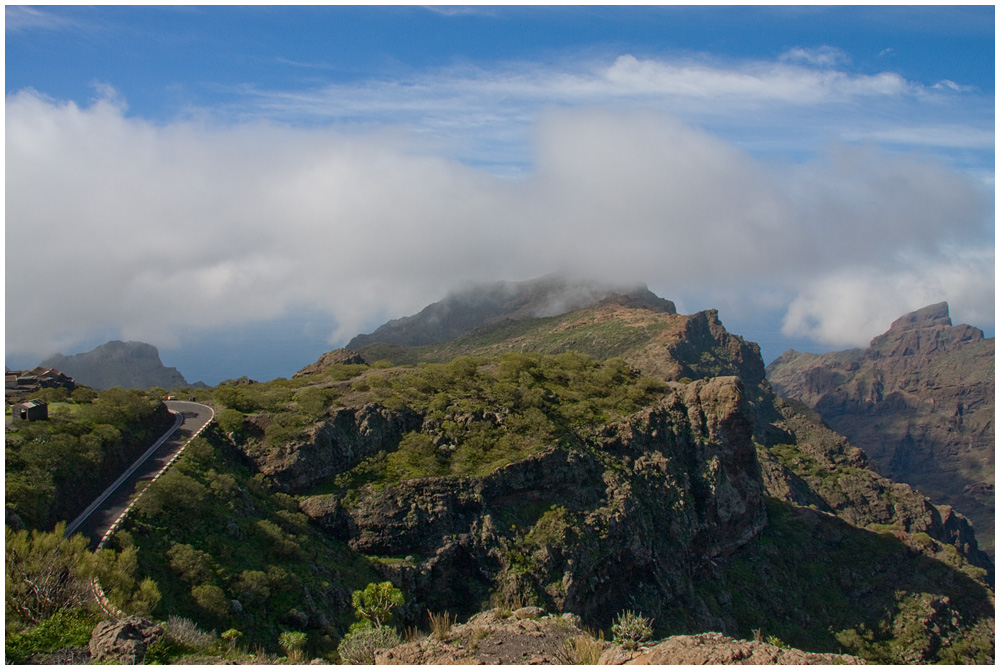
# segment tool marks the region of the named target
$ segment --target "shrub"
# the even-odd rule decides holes
[[[387,626],[373,626],[367,621],[353,624],[348,633],[343,639],[338,647],[338,653],[343,663],[352,664],[374,665],[375,660],[375,650],[389,648],[402,644],[402,638],[396,630]]]
[[[82,609],[73,609],[60,611],[24,633],[7,632],[5,636],[5,654],[7,663],[20,664],[32,653],[53,651],[65,646],[86,646],[89,642],[96,620]]]
[[[613,641],[625,649],[633,650],[637,648],[652,636],[651,621],[640,614],[630,611],[620,613],[612,627]]]
[[[559,659],[563,664],[576,665],[598,665],[605,646],[602,632],[598,638],[588,634],[578,635],[567,639],[559,655]]]
[[[451,616],[447,611],[443,614],[438,614],[428,611],[428,614],[432,635],[436,640],[443,641],[450,631],[453,624],[457,621],[457,617]]]
[[[371,623],[376,628],[381,627],[391,619],[394,609],[402,605],[404,601],[402,592],[389,581],[368,584],[364,590],[354,591],[352,595],[352,603],[359,618]]]
[[[230,651],[234,651],[236,647],[236,642],[243,634],[238,630],[234,628],[230,628],[223,632],[220,636],[223,640],[226,640]]]
[[[204,584],[191,588],[191,594],[200,607],[215,615],[220,617],[224,616],[229,612],[230,602],[226,597],[225,592],[219,587],[213,584]]]
[[[279,636],[279,644],[286,653],[288,659],[294,663],[302,663],[305,659],[305,648],[307,640],[306,633],[298,631],[284,631]]]
[[[217,640],[214,634],[202,630],[190,619],[170,614],[164,627],[164,637],[188,650],[204,652],[210,651],[215,648]]]
[[[67,539],[63,537],[65,524],[60,521],[53,532],[14,530],[5,526],[5,557],[6,575],[5,602],[8,625],[14,620],[38,624],[61,610],[81,607],[91,600],[90,578],[94,569],[94,558],[88,548],[88,540],[80,534]]]
[[[786,649],[790,646],[778,637],[774,635],[769,635],[766,639],[766,643],[776,647]]]

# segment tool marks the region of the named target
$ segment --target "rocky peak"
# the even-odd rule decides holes
[[[889,330],[870,341],[869,355],[873,357],[890,356],[909,356],[951,348],[961,343],[982,340],[983,330],[964,324],[953,326],[950,316],[948,302],[941,302],[905,315],[893,322]]]
[[[828,353],[823,355],[788,352],[767,366],[769,380],[778,394],[801,401],[816,411],[829,425],[867,453],[883,475],[911,485],[937,503],[953,507],[974,522],[980,543],[989,554],[993,549],[994,509],[994,338],[984,338],[983,331],[967,324],[952,325],[947,303],[937,303],[898,318],[886,332],[872,339],[870,349]]]
[[[948,302],[940,302],[920,309],[905,315],[895,320],[890,327],[890,331],[899,331],[934,326],[952,326],[950,315]]]

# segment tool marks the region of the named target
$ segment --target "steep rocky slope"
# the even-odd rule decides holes
[[[818,355],[788,351],[767,367],[769,379],[778,394],[797,399],[815,410],[829,426],[861,448],[888,478],[912,485],[939,504],[949,505],[974,521],[980,544],[992,554],[994,543],[994,470],[995,462],[994,339],[984,338],[981,330],[968,325],[953,326],[945,302],[900,317],[887,332],[871,340],[869,348]]]
[[[729,377],[675,386],[647,409],[589,435],[581,428],[563,436],[564,445],[554,444],[479,477],[427,476],[378,487],[360,487],[350,496],[328,494],[306,498],[300,506],[305,513],[363,554],[386,558],[386,569],[421,601],[433,607],[471,615],[492,595],[502,601],[524,596],[559,611],[576,612],[593,625],[606,626],[627,601],[663,621],[692,596],[686,575],[708,560],[731,552],[754,537],[764,525],[760,479],[755,466],[750,423],[739,380]]]
[[[114,387],[145,389],[156,387],[170,389],[188,385],[182,374],[176,368],[163,366],[158,351],[154,346],[140,342],[110,341],[88,352],[72,355],[56,354],[45,359],[43,366],[58,369],[75,378],[77,382],[102,390]]]
[[[806,406],[776,399],[767,382],[757,346],[727,332],[713,310],[686,316],[634,294],[612,295],[570,314],[494,322],[454,340],[411,347],[371,343],[358,352],[334,351],[296,376],[296,382],[329,394],[337,403],[279,443],[267,438],[282,415],[268,411],[246,414],[233,436],[239,448],[272,483],[300,499],[300,508],[319,529],[368,558],[414,600],[405,615],[417,619],[426,608],[469,616],[485,606],[525,599],[555,612],[574,612],[589,626],[604,627],[623,609],[638,609],[655,618],[662,633],[720,631],[745,637],[761,627],[802,648],[818,651],[863,650],[870,658],[933,660],[949,656],[989,657],[992,598],[987,573],[991,568],[965,518],[870,470],[864,453],[822,424]],[[942,602],[961,614],[944,626]],[[607,403],[611,395],[641,399],[636,403]],[[763,614],[752,602],[771,602]]]

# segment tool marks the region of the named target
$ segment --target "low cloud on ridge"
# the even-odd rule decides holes
[[[25,91],[6,97],[7,355],[67,352],[92,333],[116,330],[123,336],[168,348],[181,345],[192,330],[281,317],[298,308],[333,314],[338,324],[329,341],[339,345],[380,317],[410,314],[468,281],[519,280],[559,271],[621,282],[642,281],[683,309],[724,308],[738,314],[787,305],[784,332],[837,346],[863,345],[902,312],[947,299],[955,319],[993,327],[994,275],[992,196],[980,181],[931,161],[889,154],[873,147],[834,146],[824,156],[791,168],[766,164],[720,138],[658,111],[632,112],[595,109],[549,110],[534,125],[534,169],[518,179],[498,177],[450,158],[429,155],[398,129],[346,136],[328,128],[297,128],[261,121],[226,125],[185,121],[156,125],[126,115],[123,102],[107,96],[84,108]]]

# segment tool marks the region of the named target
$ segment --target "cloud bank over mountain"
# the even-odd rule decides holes
[[[731,142],[662,111],[584,107],[546,109],[531,126],[531,168],[518,177],[500,175],[430,148],[418,133],[393,125],[348,134],[340,125],[298,126],[259,120],[224,124],[205,118],[156,124],[127,115],[126,103],[109,90],[87,107],[51,99],[29,90],[7,96],[7,181],[7,352],[44,355],[69,349],[89,334],[114,329],[119,336],[168,348],[180,345],[191,330],[273,319],[302,308],[332,314],[337,323],[328,340],[333,346],[389,317],[409,314],[469,281],[521,280],[556,271],[621,282],[639,281],[688,310],[716,307],[739,316],[762,310],[785,309],[784,332],[839,346],[864,344],[899,314],[946,299],[956,320],[992,328],[994,266],[992,185],[926,157],[891,153],[871,145],[832,144],[824,154],[795,163],[764,160]],[[683,82],[681,74],[618,59],[608,74],[617,86],[664,77]],[[893,83],[854,81],[851,90]]]

